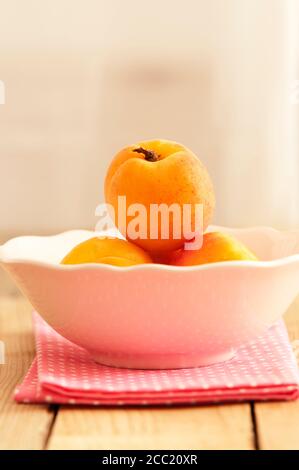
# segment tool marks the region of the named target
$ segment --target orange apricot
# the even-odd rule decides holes
[[[165,140],[154,140],[141,142],[127,147],[120,151],[114,158],[108,170],[105,181],[105,201],[114,208],[115,218],[115,223],[124,236],[146,250],[153,253],[175,250],[183,246],[187,236],[183,228],[183,205],[188,204],[191,209],[190,226],[192,232],[195,228],[195,206],[201,204],[203,208],[203,230],[207,227],[212,218],[215,204],[215,198],[213,186],[207,170],[195,154],[181,144]],[[146,211],[146,229],[145,236],[132,237],[128,228],[135,216],[128,214],[125,227],[120,226],[118,219],[118,196],[125,196],[127,207],[137,203],[143,205]],[[169,208],[174,204],[178,206],[181,216],[179,231],[174,234],[173,216],[171,210],[168,215],[169,233],[165,237],[165,232],[161,224],[161,216],[156,221],[156,233],[154,237],[151,231],[151,225],[153,221],[151,217],[151,204],[165,205]]]
[[[186,266],[199,265],[209,263],[238,260],[248,260],[257,261],[257,257],[245,245],[235,238],[227,234],[220,232],[212,232],[204,234],[202,247],[200,249],[192,250],[186,250],[182,249],[172,253],[162,259],[160,258],[160,262],[177,266]]]
[[[118,266],[130,266],[140,264],[145,264],[152,263],[152,259],[144,250],[128,241],[116,238],[103,238],[95,237],[79,244],[68,253],[61,262],[61,264],[67,265],[87,263],[97,263],[108,264]]]

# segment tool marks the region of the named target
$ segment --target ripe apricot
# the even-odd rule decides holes
[[[197,265],[216,262],[239,260],[257,260],[257,258],[245,245],[235,238],[222,232],[212,232],[204,234],[202,248],[195,250],[187,250],[181,249],[171,254],[163,260],[165,264],[169,264],[177,266],[186,266]]]
[[[182,247],[186,239],[183,227],[183,217],[181,217],[179,235],[174,234],[174,227],[172,215],[168,216],[169,230],[169,236],[165,237],[161,223],[161,217],[157,221],[157,236],[153,237],[150,230],[152,221],[150,208],[152,204],[160,205],[164,204],[169,208],[175,203],[182,215],[186,203],[191,209],[191,229],[194,230],[195,206],[200,203],[203,207],[203,230],[207,227],[212,218],[215,204],[215,198],[213,186],[207,170],[198,158],[189,149],[178,143],[165,140],[154,140],[141,142],[127,147],[120,151],[114,158],[108,170],[105,181],[105,199],[115,210],[115,223],[124,236],[146,250],[153,253],[164,251],[171,251]],[[118,196],[125,196],[127,207],[136,203],[144,206],[146,211],[146,228],[145,237],[132,237],[127,227],[135,217],[128,214],[125,229],[118,222]]]
[[[118,266],[130,266],[140,264],[152,263],[151,257],[143,250],[139,247],[125,240],[114,238],[102,238],[96,237],[81,243],[71,250],[61,262],[61,264],[70,265],[70,264],[97,263],[108,264]]]

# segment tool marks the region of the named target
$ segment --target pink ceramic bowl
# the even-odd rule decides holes
[[[12,276],[34,307],[55,330],[68,339],[87,349],[97,362],[114,366],[136,368],[178,368],[205,365],[230,359],[238,345],[253,339],[280,318],[299,291],[299,232],[280,232],[270,228],[230,229],[212,227],[232,234],[247,244],[262,261],[233,261],[190,267],[173,267],[162,265],[142,265],[123,268],[97,264],[64,266],[58,263],[70,249],[80,242],[95,236],[95,232],[73,231],[50,237],[21,237],[11,240],[0,248],[0,263]]]

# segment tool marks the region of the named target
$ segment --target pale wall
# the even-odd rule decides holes
[[[113,154],[121,147],[136,140],[160,136],[180,141],[192,148],[206,162],[215,182],[218,203],[214,221],[231,225],[272,224],[282,226],[299,226],[297,123],[298,106],[290,103],[290,85],[296,77],[296,29],[295,2],[283,0],[150,0],[114,0],[0,1],[0,78],[6,85],[6,104],[0,106],[0,232],[51,232],[73,227],[93,227],[95,223],[94,209],[102,199],[101,189],[105,170]]]

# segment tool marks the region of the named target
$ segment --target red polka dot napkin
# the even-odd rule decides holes
[[[294,399],[299,396],[299,376],[296,362],[283,321],[278,323],[254,341],[240,348],[233,359],[224,363],[190,369],[160,370],[138,370],[113,368],[96,364],[85,350],[68,341],[53,330],[38,314],[33,315],[36,341],[37,355],[23,382],[15,391],[15,398],[18,402],[29,403],[42,403],[46,402],[66,404],[115,405],[132,405],[194,403],[253,400]]]

